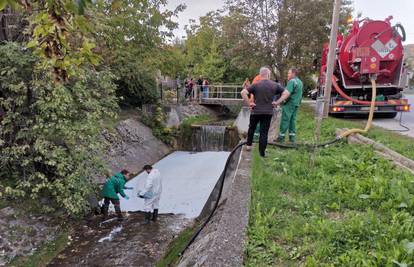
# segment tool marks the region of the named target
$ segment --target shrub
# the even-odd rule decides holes
[[[86,68],[66,84],[54,84],[48,73],[35,70],[34,64],[39,60],[31,52],[14,43],[9,43],[0,46],[0,87],[1,91],[0,98],[1,107],[5,113],[1,121],[0,134],[0,166],[1,164],[0,176],[2,180],[7,180],[13,183],[5,188],[5,194],[16,198],[27,197],[34,199],[45,197],[51,198],[54,207],[59,206],[72,215],[80,214],[87,209],[86,197],[92,190],[91,176],[98,171],[102,165],[97,157],[100,147],[98,138],[102,128],[102,121],[104,117],[113,116],[116,105],[114,93],[113,75],[107,71],[97,71],[92,68]]]

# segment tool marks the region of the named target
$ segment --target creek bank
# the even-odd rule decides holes
[[[151,129],[139,121],[137,117],[133,117],[119,122],[113,131],[109,131],[107,130],[102,133],[102,136],[107,148],[103,157],[104,160],[113,173],[120,171],[122,169],[127,169],[134,173],[138,173],[145,164],[153,164],[171,152],[171,148],[166,145],[154,136]],[[99,177],[98,183],[102,183],[105,181],[106,177]]]
[[[101,218],[97,217],[93,218],[84,225],[78,225],[75,230],[75,234],[70,245],[51,262],[48,266],[64,267],[81,266],[94,266],[98,267],[111,266],[154,266],[154,262],[159,260],[171,241],[184,229],[190,225],[190,221],[178,215],[160,215],[157,224],[141,225],[145,217],[141,212],[129,213],[126,221],[119,223],[115,220],[101,225]]]
[[[194,103],[186,103],[188,104],[172,105],[163,105],[162,109],[166,116],[165,122],[166,127],[179,127],[183,121],[187,118],[197,116],[205,115],[213,117],[217,117],[217,112],[211,109],[201,105]],[[156,112],[158,105],[143,105],[142,110],[143,114],[152,118]]]
[[[6,266],[9,262],[17,257],[31,255],[36,249],[53,240],[58,236],[61,230],[60,222],[49,216],[36,214],[27,210],[27,207],[17,207],[8,206],[0,210],[0,266]]]
[[[129,220],[123,223],[123,230],[115,235],[112,241],[102,242],[95,246],[93,240],[105,238],[115,227],[120,226],[115,222],[101,229],[95,220],[101,220],[97,217],[79,222],[73,222],[74,234],[70,245],[54,259],[51,266],[77,266],[81,265],[98,266],[131,266],[129,260],[121,255],[126,249],[128,257],[137,257],[134,266],[151,266],[161,258],[162,254],[167,248],[169,243],[184,229],[188,228],[192,221],[177,215],[162,215],[158,226],[152,225],[146,230],[139,224],[143,219],[141,213],[134,213],[129,215]],[[101,137],[107,148],[103,158],[113,173],[125,168],[135,172],[139,172],[144,164],[157,162],[173,150],[154,136],[151,129],[140,122],[140,112],[134,112],[103,133]],[[26,257],[33,253],[37,253],[39,248],[46,244],[55,240],[61,233],[61,224],[63,220],[54,220],[51,216],[43,215],[42,216],[22,211],[23,215],[14,215],[19,219],[6,218],[0,215],[0,229],[2,233],[0,237],[0,266],[7,264],[14,257]],[[196,105],[188,105],[179,109],[183,110],[183,118],[204,114],[206,108]],[[96,183],[104,183],[105,177],[95,177]],[[120,249],[111,253],[109,248],[120,245]],[[216,117],[215,111],[208,110],[209,115]],[[143,246],[142,250],[135,251],[137,246]],[[17,223],[10,223],[10,220],[17,220]],[[16,207],[16,214],[21,210]],[[78,251],[83,247],[85,251]],[[127,244],[121,249],[124,242]],[[14,225],[18,231],[13,230]],[[10,248],[11,243],[15,248]],[[12,244],[16,239],[16,245]]]

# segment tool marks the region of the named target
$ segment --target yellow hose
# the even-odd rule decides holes
[[[374,114],[375,109],[376,89],[376,82],[374,78],[371,78],[372,88],[372,96],[371,100],[370,107],[369,115],[367,123],[365,127],[365,129],[352,129],[348,130],[341,134],[338,138],[339,139],[343,138],[355,133],[359,133],[364,134],[368,132],[372,125],[372,122]]]

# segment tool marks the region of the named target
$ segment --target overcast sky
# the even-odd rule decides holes
[[[358,12],[362,12],[363,17],[369,17],[372,19],[378,19],[382,20],[392,14],[394,18],[391,23],[401,22],[405,29],[407,34],[407,40],[404,44],[414,43],[414,0],[355,0],[353,6],[355,10],[355,15]],[[224,6],[225,0],[169,0],[168,9],[174,9],[179,3],[185,3],[187,6],[186,10],[179,15],[178,21],[181,28],[175,31],[176,36],[180,38],[185,35],[184,26],[189,23],[189,19],[197,19],[210,11],[222,8]]]

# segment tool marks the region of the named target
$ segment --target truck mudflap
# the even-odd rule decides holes
[[[370,105],[365,105],[355,104],[351,101],[345,101],[339,100],[341,101],[336,101],[331,105],[330,112],[332,114],[368,114],[370,109]],[[410,112],[410,105],[407,99],[400,99],[396,100],[389,100],[375,106],[375,113],[387,113],[406,112]]]

